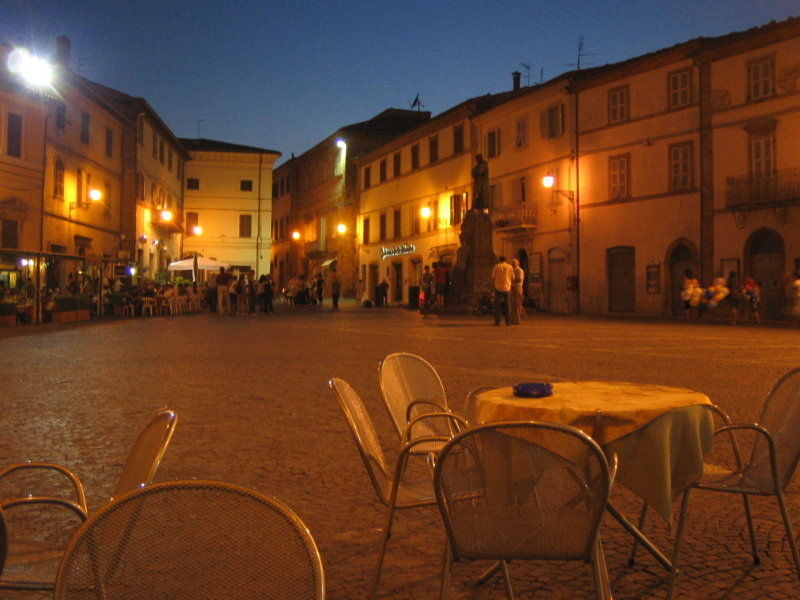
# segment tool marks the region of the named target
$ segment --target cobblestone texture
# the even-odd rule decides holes
[[[584,318],[532,317],[519,327],[491,327],[491,319],[429,318],[399,310],[344,310],[339,313],[280,307],[278,316],[224,317],[206,314],[20,328],[2,332],[5,374],[0,385],[5,415],[0,457],[3,463],[27,459],[56,461],[72,467],[85,483],[91,507],[98,507],[111,492],[125,456],[136,435],[154,409],[167,405],[179,413],[179,425],[158,474],[158,480],[199,477],[237,482],[281,498],[298,512],[314,534],[324,559],[330,600],[365,599],[384,517],[336,403],[325,383],[331,375],[346,378],[365,399],[386,448],[397,446],[379,396],[377,364],[388,352],[409,351],[427,357],[440,371],[453,408],[460,408],[467,391],[480,385],[508,385],[521,381],[571,379],[627,380],[688,387],[708,394],[737,420],[753,420],[772,381],[800,362],[798,331],[765,328],[630,322]],[[777,599],[798,597],[800,593],[774,500],[757,498],[752,502],[763,563],[752,566],[741,503],[737,498],[699,492],[694,495],[677,596],[681,598]],[[379,597],[397,599],[434,598],[438,591],[443,532],[435,508],[400,512],[389,547]],[[641,555],[633,568],[626,568],[630,540],[615,522],[607,521],[601,529],[616,599],[663,599],[666,574],[649,555]],[[590,566],[570,563],[514,563],[511,572],[519,598],[594,598]],[[479,587],[474,581],[486,564],[455,565],[452,598],[477,600],[505,596],[499,579]],[[660,547],[669,550],[672,537],[665,523],[653,516],[646,530]],[[634,517],[640,504],[620,487],[613,494],[616,505]],[[789,501],[795,524],[800,520],[800,498],[794,493]]]

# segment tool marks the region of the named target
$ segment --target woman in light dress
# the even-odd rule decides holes
[[[523,294],[524,270],[521,268],[517,259],[513,259],[511,262],[514,274],[514,279],[513,279],[509,296],[509,324],[519,325],[521,319],[525,314],[523,303]]]

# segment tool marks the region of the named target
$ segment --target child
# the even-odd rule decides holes
[[[749,320],[754,321],[756,325],[760,324],[760,316],[759,312],[760,304],[760,287],[754,278],[747,278],[743,287],[743,292],[746,306],[749,307]]]

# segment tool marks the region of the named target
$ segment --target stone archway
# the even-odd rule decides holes
[[[682,290],[685,271],[689,268],[698,278],[698,259],[699,253],[696,247],[689,239],[679,238],[672,243],[667,250],[665,261],[667,267],[667,299],[671,313],[676,315],[684,313],[684,302],[680,295]]]
[[[785,244],[780,234],[772,228],[763,227],[752,233],[744,244],[744,279],[751,277],[757,281],[761,288],[761,299],[762,315],[775,318],[781,317],[785,300],[784,281],[786,268],[785,259]]]

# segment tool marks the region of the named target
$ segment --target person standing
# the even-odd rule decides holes
[[[380,292],[379,296],[381,301],[379,305],[383,307],[388,307],[388,293],[389,285],[385,277],[378,286]]]
[[[517,259],[513,259],[511,263],[514,275],[509,296],[509,319],[512,325],[519,325],[521,319],[524,315],[523,300],[523,294],[524,272]]]
[[[219,272],[216,278],[217,296],[217,307],[219,315],[223,315],[231,312],[231,308],[229,292],[229,286],[234,276],[227,272],[224,267],[220,267]]]
[[[501,256],[492,271],[492,282],[495,296],[494,307],[495,326],[499,326],[501,314],[505,319],[506,325],[510,325],[509,316],[509,295],[514,277],[514,272],[512,267],[506,260],[504,256]]]
[[[427,310],[433,303],[435,288],[435,277],[430,271],[430,267],[426,264],[422,276],[422,288],[424,293],[423,310]]]
[[[746,280],[743,289],[744,300],[749,310],[749,314],[748,318],[750,322],[754,322],[756,325],[760,325],[760,286],[756,280],[751,277]]]
[[[356,306],[361,308],[365,289],[363,280],[359,279],[356,288]]]
[[[339,311],[338,305],[340,296],[341,288],[341,284],[339,279],[335,271],[332,274],[331,286],[332,308],[333,311]]]
[[[321,273],[317,273],[314,282],[314,290],[316,294],[317,302],[321,308],[324,294],[325,280]]]
[[[436,298],[436,306],[440,307],[444,307],[445,303],[445,295],[447,290],[448,268],[445,264],[441,262],[434,263],[434,270]]]
[[[796,325],[800,324],[800,270],[799,268],[791,279],[790,288],[790,293],[791,315]]]

